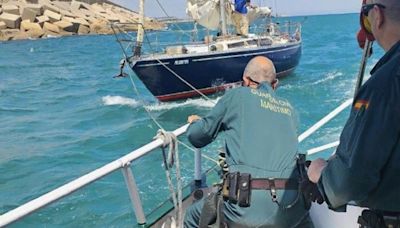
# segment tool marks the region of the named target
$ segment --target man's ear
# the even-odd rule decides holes
[[[248,86],[249,84],[249,79],[245,76],[243,76],[242,81],[243,79],[243,84],[244,86]]]
[[[377,26],[380,30],[382,27],[385,19],[384,16],[382,9],[376,6],[375,6],[377,11],[379,11],[375,14],[376,16],[376,20]]]
[[[279,82],[279,80],[277,78],[273,80],[271,84],[271,85],[274,91],[278,86]]]

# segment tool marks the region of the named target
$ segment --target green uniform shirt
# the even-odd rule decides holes
[[[328,162],[327,167],[323,170],[319,184],[320,189],[324,192],[325,198],[330,207],[341,209],[350,201],[355,201],[358,205],[378,210],[400,212],[400,40],[380,60],[371,72],[372,76],[361,88],[354,101],[350,116],[340,137],[340,143],[334,156]]]
[[[244,173],[251,173],[252,178],[263,178],[267,177],[282,178],[297,178],[296,159],[298,142],[297,137],[297,118],[294,110],[287,100],[277,97],[269,83],[261,83],[257,90],[246,87],[242,87],[227,91],[208,115],[190,125],[187,133],[189,141],[196,147],[202,147],[213,141],[220,132],[224,132],[225,148],[227,155],[227,162],[230,172],[238,171]],[[273,225],[277,227],[291,227],[307,215],[302,198],[293,208],[287,210],[279,208],[276,203],[272,202],[269,191],[261,190],[253,190],[250,208],[243,208],[225,202],[225,215],[229,221],[252,227],[267,225]],[[278,198],[282,205],[287,205],[295,200],[298,191],[292,190],[285,191],[279,190]]]

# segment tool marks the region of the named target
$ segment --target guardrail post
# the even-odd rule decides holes
[[[194,167],[194,175],[195,185],[196,187],[200,187],[202,185],[201,181],[202,183],[201,165],[201,151],[200,149],[196,149],[194,154],[195,158]]]
[[[134,210],[135,215],[137,220],[138,225],[142,225],[146,224],[146,220],[144,212],[140,198],[137,186],[134,177],[130,168],[130,164],[127,164],[121,169],[128,189],[129,194]]]

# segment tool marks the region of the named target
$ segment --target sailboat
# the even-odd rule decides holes
[[[167,46],[157,53],[143,53],[142,49],[144,34],[143,26],[138,27],[137,40],[132,55],[127,60],[130,66],[138,77],[152,94],[160,101],[170,101],[198,96],[202,94],[210,94],[233,87],[241,83],[242,73],[246,64],[252,57],[260,55],[265,56],[272,60],[276,67],[278,77],[282,77],[292,73],[298,64],[301,56],[301,23],[287,23],[284,30],[279,24],[271,22],[271,10],[267,7],[254,7],[248,8],[247,17],[250,23],[256,20],[263,22],[261,28],[244,36],[229,33],[229,25],[233,24],[232,16],[233,12],[233,5],[226,0],[187,0],[187,13],[194,19],[196,26],[200,25],[209,30],[219,31],[216,35],[209,35],[200,41],[183,43]],[[144,5],[143,0],[140,3],[140,22],[142,26],[144,21]]]

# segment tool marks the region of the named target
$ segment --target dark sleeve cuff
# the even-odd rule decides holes
[[[346,212],[347,208],[347,205],[340,206],[336,208],[333,208],[325,192],[322,179],[322,174],[320,178],[320,179],[317,184],[318,189],[322,196],[325,202],[328,206],[329,209],[334,211],[337,212]]]

